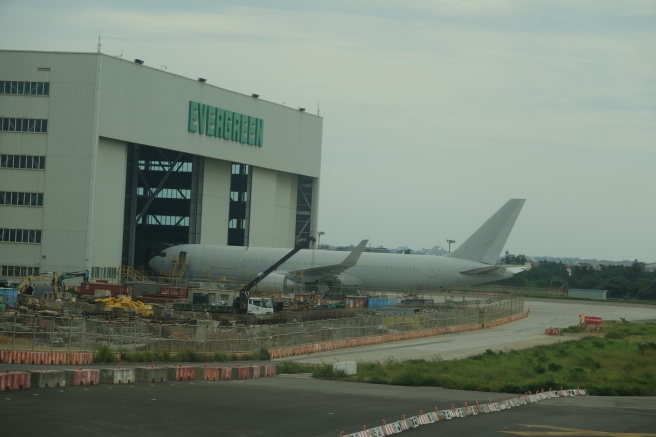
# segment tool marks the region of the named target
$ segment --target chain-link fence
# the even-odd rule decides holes
[[[171,324],[143,321],[110,321],[97,318],[61,317],[0,313],[0,349],[31,351],[75,352],[93,351],[104,345],[115,351],[163,351],[176,352],[187,350],[203,353],[246,353],[266,349],[296,346],[339,340],[461,325],[482,324],[524,312],[524,298],[520,296],[509,296],[485,300],[463,301],[460,305],[428,307],[420,310],[409,308],[382,308],[376,311],[341,310],[335,313],[338,318],[333,318],[289,317],[281,324],[253,324],[248,326],[237,324],[230,326],[215,320],[194,320],[194,324]]]

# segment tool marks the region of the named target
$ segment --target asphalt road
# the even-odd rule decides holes
[[[389,423],[400,419],[404,413],[408,417],[437,408],[446,409],[453,403],[456,407],[479,400],[507,398],[508,394],[469,392],[425,387],[419,388],[395,387],[279,377],[241,381],[208,382],[204,381],[149,384],[55,388],[2,393],[0,400],[0,419],[2,436],[90,436],[118,436],[250,436],[339,436],[341,432],[352,433],[362,429],[380,426],[384,418]],[[546,436],[550,435],[635,437],[642,436],[656,436],[656,398],[607,398],[583,397],[550,399],[504,411],[437,422],[404,432],[414,436],[481,436],[502,435]]]
[[[630,322],[649,321],[656,321],[656,305],[642,305],[601,302],[571,301],[548,299],[525,299],[525,309],[531,311],[527,318],[512,323],[489,329],[437,336],[373,346],[332,351],[293,358],[290,360],[305,363],[364,362],[413,359],[454,359],[482,353],[487,349],[497,351],[502,350],[521,349],[538,345],[577,339],[579,335],[550,336],[545,334],[545,328],[565,328],[579,323],[579,314],[600,317],[604,320],[612,320],[619,321],[623,318]]]

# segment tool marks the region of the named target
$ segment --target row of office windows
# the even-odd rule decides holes
[[[0,131],[11,132],[23,132],[46,133],[48,125],[48,119],[13,118],[11,117],[0,117]]]
[[[0,242],[21,243],[34,243],[41,244],[41,230],[8,229],[0,228]]]
[[[154,225],[177,226],[189,226],[189,217],[181,216],[174,216],[152,215],[146,215],[145,218],[145,223],[149,225]],[[143,217],[138,224],[144,224],[144,219]]]
[[[13,155],[6,155],[2,154],[0,157],[0,168],[34,169],[41,170],[45,170],[45,166],[46,156]]]
[[[19,277],[32,276],[39,275],[39,267],[19,266],[8,266],[2,265],[0,268],[0,276],[5,277]]]
[[[4,81],[0,80],[0,94],[11,95],[24,95],[49,96],[49,82],[40,82],[18,81]]]
[[[91,272],[91,278],[98,279],[114,279],[114,280],[118,279],[117,275],[118,269],[114,267],[92,267]]]
[[[162,188],[156,197],[158,198],[173,199],[189,199],[191,195],[191,190],[187,189],[178,189]],[[137,187],[137,193],[140,197],[146,195],[146,189],[143,187]]]
[[[43,206],[43,193],[10,192],[6,191],[0,191],[0,205],[9,205],[32,206]]]

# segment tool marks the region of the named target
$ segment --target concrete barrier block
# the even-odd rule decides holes
[[[30,372],[31,374],[31,387],[35,388],[58,387],[64,387],[66,384],[65,375],[63,370],[34,370]]]
[[[6,372],[1,374],[0,375],[0,391],[11,390],[30,389],[31,376],[29,372]]]
[[[248,368],[249,379],[250,378],[258,378],[261,376],[260,367],[261,366],[250,365]]]
[[[99,375],[100,383],[103,384],[127,384],[135,382],[135,369],[127,368],[117,368],[110,369],[100,369]]]
[[[347,375],[355,375],[357,372],[357,366],[356,362],[339,362],[333,364],[333,372],[337,372],[339,371],[343,372]]]
[[[199,380],[200,379],[210,381],[215,381],[219,380],[219,367],[209,367],[203,366],[197,374]]]
[[[261,366],[261,370],[260,373],[262,377],[268,377],[275,376],[277,370],[275,365],[270,365],[264,364]]]
[[[168,380],[168,369],[161,367],[156,367],[148,367],[136,368],[135,371],[136,381],[141,382],[164,382]]]
[[[13,363],[13,351],[7,350],[0,350],[0,363]]]
[[[233,367],[232,370],[232,375],[231,379],[235,380],[239,380],[248,379],[249,375],[249,367]]]
[[[219,370],[219,376],[220,380],[231,380],[233,371],[232,368],[228,367],[220,367]]]
[[[167,379],[170,381],[180,381],[197,380],[197,367],[185,366],[177,366],[175,367],[167,367]]]
[[[70,386],[89,385],[97,385],[99,382],[99,369],[76,369],[74,370],[64,370],[66,382],[66,384]]]

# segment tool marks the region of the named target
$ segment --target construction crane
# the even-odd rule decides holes
[[[288,253],[279,260],[264,271],[258,274],[254,279],[239,290],[238,295],[235,299],[233,304],[236,311],[240,313],[246,313],[248,308],[248,299],[250,290],[295,254],[302,249],[309,247],[309,244],[317,240],[311,236],[306,239],[301,241]]]

